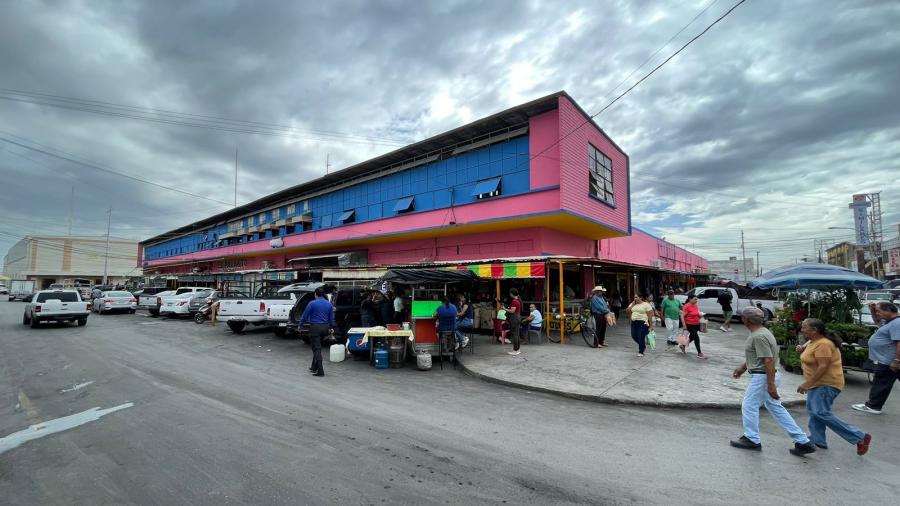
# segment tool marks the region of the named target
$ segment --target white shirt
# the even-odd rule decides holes
[[[394,299],[393,303],[394,305],[394,311],[397,312],[402,312],[404,308],[404,303],[402,297],[398,296]]]
[[[537,327],[541,326],[542,322],[542,316],[540,312],[536,309],[529,314],[533,319],[529,323],[530,326]]]

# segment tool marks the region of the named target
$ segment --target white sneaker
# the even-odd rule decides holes
[[[469,339],[468,337],[464,337],[461,346],[463,348],[467,347],[469,343]]]
[[[507,352],[509,355],[513,356],[517,356],[521,354],[521,351],[517,351],[519,350],[515,351],[511,351]]]
[[[720,326],[719,329],[720,331],[724,332],[728,332],[728,331],[724,326]]]
[[[877,410],[869,407],[865,403],[861,404],[855,404],[851,405],[851,408],[862,412],[873,414],[882,414],[882,410]]]

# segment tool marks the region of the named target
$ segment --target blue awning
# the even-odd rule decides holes
[[[349,221],[352,221],[355,215],[355,210],[349,210],[344,212],[343,213],[339,219],[341,222],[346,223]]]
[[[394,208],[394,212],[406,212],[412,210],[413,208],[414,197],[406,197],[398,200]]]
[[[495,177],[497,178],[493,178],[477,182],[472,196],[476,196],[488,194],[492,194],[498,191],[501,179],[500,177]]]

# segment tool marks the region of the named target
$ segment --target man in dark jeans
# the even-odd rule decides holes
[[[313,359],[312,364],[309,369],[314,376],[320,377],[324,376],[323,362],[322,357],[322,340],[336,327],[334,306],[324,297],[324,290],[321,288],[316,288],[315,293],[315,300],[311,301],[306,307],[300,319],[300,325],[310,324],[310,329],[309,333],[311,346],[313,351]]]
[[[517,288],[510,289],[510,295],[512,299],[509,305],[509,310],[506,316],[506,320],[509,326],[509,336],[513,344],[513,350],[507,353],[514,356],[520,354],[520,343],[521,323],[522,317],[521,315],[522,305]]]
[[[850,407],[856,410],[872,414],[881,414],[883,405],[887,400],[896,381],[900,381],[900,318],[898,318],[898,308],[894,303],[880,302],[870,305],[871,312],[875,321],[883,321],[882,325],[870,338],[868,342],[869,350],[869,358],[875,363],[875,370],[868,400],[862,404],[855,404]]]
[[[723,313],[723,325],[718,328],[724,332],[732,332],[731,327],[731,319],[733,315],[733,309],[732,305],[733,297],[729,289],[724,289],[718,296],[717,301],[721,306]]]
[[[593,345],[594,348],[604,348],[609,346],[605,344],[605,336],[607,328],[607,323],[606,316],[610,312],[609,307],[604,295],[605,291],[605,287],[597,285],[592,289],[592,296],[590,300],[591,312],[595,321],[595,329]]]

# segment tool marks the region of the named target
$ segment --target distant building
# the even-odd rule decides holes
[[[754,260],[751,258],[747,258],[742,265],[742,261],[736,257],[732,256],[727,260],[710,260],[708,263],[708,268],[710,272],[723,279],[728,279],[741,284],[747,283],[757,275],[754,265]]]
[[[124,282],[127,278],[141,275],[141,270],[138,266],[138,241],[110,238],[107,260],[106,236],[96,237],[40,236],[27,236],[11,247],[4,258],[3,274],[13,279],[29,279],[37,281],[36,288],[45,288],[54,283],[63,283],[69,280],[80,279],[82,283],[97,284],[102,282],[104,270],[104,261],[108,260],[107,267],[108,283]]]
[[[836,265],[867,274],[874,277],[878,277],[878,266],[871,259],[870,250],[867,246],[863,246],[848,241],[844,241],[831,247],[826,250],[827,262],[832,265]]]
[[[893,238],[885,240],[882,246],[884,271],[886,279],[896,279],[900,278],[900,225],[897,225],[897,231],[898,235]]]

